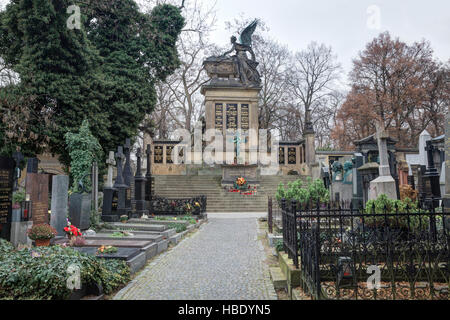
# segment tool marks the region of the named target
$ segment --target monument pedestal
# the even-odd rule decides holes
[[[374,180],[373,179],[370,183],[369,192],[369,200],[373,200],[377,199],[379,195],[384,194],[388,196],[388,198],[395,199],[397,199],[397,195],[396,186],[394,178],[391,177],[393,176],[380,176]]]
[[[235,165],[221,165],[222,169],[222,186],[229,185],[233,185],[237,178],[243,177],[247,180],[248,184],[255,185],[260,185],[260,179],[258,171],[258,165],[241,165],[237,164]]]
[[[103,198],[102,217],[102,221],[107,222],[118,222],[119,220],[119,216],[117,213],[117,189],[113,188],[104,188],[103,192],[104,194]]]

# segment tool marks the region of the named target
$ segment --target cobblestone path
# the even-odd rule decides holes
[[[276,294],[272,285],[267,264],[263,262],[266,258],[262,244],[258,237],[257,214],[228,214],[208,214],[208,222],[202,225],[199,230],[190,237],[185,239],[171,250],[164,253],[157,257],[142,270],[129,285],[116,294],[115,299],[143,299],[174,300],[178,299],[195,300],[209,299],[214,300],[261,300],[276,299]]]

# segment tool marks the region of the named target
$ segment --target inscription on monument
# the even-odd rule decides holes
[[[215,128],[220,131],[224,130],[223,129],[223,106],[221,103],[217,103],[215,106]]]
[[[237,129],[237,104],[227,104],[227,129]]]
[[[6,158],[0,157],[0,237],[10,241],[11,218],[12,202],[13,179],[14,160],[10,158]]]
[[[27,194],[30,194],[30,199],[32,203],[33,221],[34,224],[48,223],[48,199],[49,179],[49,175],[46,174],[28,173],[26,183],[26,190]]]
[[[163,146],[155,146],[154,149],[154,163],[158,163],[159,164],[163,163]]]
[[[279,164],[285,164],[285,154],[284,147],[279,147]]]
[[[173,162],[172,156],[172,152],[174,147],[172,146],[166,146],[166,163],[168,164],[172,164]]]
[[[246,130],[250,129],[249,128],[249,105],[247,104],[242,104],[241,107],[241,129]]]
[[[288,164],[296,164],[296,148],[294,147],[289,147],[288,150]]]

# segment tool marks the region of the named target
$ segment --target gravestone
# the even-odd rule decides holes
[[[145,198],[146,202],[151,200],[152,192],[152,184],[151,165],[151,145],[149,144],[148,143],[146,151],[146,155],[147,159],[146,160],[147,168],[145,178],[146,178],[145,189]]]
[[[125,202],[125,206],[127,210],[131,210],[132,206],[131,200],[132,202],[133,175],[131,165],[131,148],[130,139],[127,138],[125,144],[123,148],[125,155],[125,162],[123,170],[123,177],[124,183],[127,187],[125,197],[126,195]]]
[[[93,162],[92,167],[91,177],[92,185],[91,195],[92,197],[92,208],[97,214],[98,210],[98,166],[96,162]]]
[[[427,141],[431,140],[431,136],[426,129],[420,134],[419,139],[419,165],[423,165],[427,166],[428,164],[428,157],[427,153],[425,149],[426,147]]]
[[[32,205],[32,219],[34,224],[49,224],[48,207],[49,179],[49,175],[45,174],[41,174],[28,172],[26,178],[26,191],[27,197],[31,201]]]
[[[108,166],[108,172],[107,181],[103,190],[103,197],[102,216],[102,220],[106,222],[115,222],[119,221],[119,217],[117,214],[117,199],[118,195],[117,194],[118,190],[113,187],[113,166],[115,166],[116,162],[114,158],[114,151],[109,151],[109,157],[106,162]]]
[[[11,236],[12,209],[13,176],[15,165],[13,158],[0,157],[0,238],[5,239],[9,241]]]
[[[441,198],[439,179],[439,175],[437,170],[434,164],[433,153],[435,151],[435,147],[432,144],[430,139],[426,143],[426,148],[428,159],[428,163],[427,168],[423,177],[425,186],[425,198]],[[434,208],[438,206],[437,200],[433,204]]]
[[[145,214],[148,215],[148,210],[146,210],[145,192],[146,180],[141,171],[141,156],[142,158],[141,148],[138,148],[136,155],[137,157],[137,166],[135,178],[135,194],[134,199],[135,197],[136,210],[133,214],[133,217],[140,217]]]
[[[446,208],[450,208],[450,112],[447,111],[446,117],[445,130],[445,193],[443,197],[444,205]]]
[[[379,177],[370,182],[369,191],[369,200],[377,199],[379,195],[384,194],[389,198],[393,199],[397,199],[397,190],[395,181],[391,174],[389,163],[388,155],[387,142],[388,136],[386,131],[382,130],[380,126],[377,126],[377,138],[379,153]]]
[[[27,173],[38,173],[38,166],[39,162],[38,158],[28,158],[27,163]]]
[[[90,226],[91,204],[91,194],[85,193],[75,193],[70,196],[69,203],[69,218],[72,224],[82,230],[87,230]]]
[[[52,179],[52,187],[51,210],[50,225],[55,228],[58,233],[58,236],[65,236],[64,228],[67,224],[68,212],[68,197],[69,181],[69,177],[65,175],[55,175]]]
[[[126,194],[128,187],[124,182],[123,173],[123,161],[125,157],[123,153],[123,147],[119,146],[116,154],[117,172],[117,176],[113,187],[117,190],[117,200],[113,199],[113,210],[116,210],[118,216],[128,214],[129,209],[126,206]],[[117,206],[114,204],[117,203]]]
[[[361,174],[359,170],[356,170],[364,165],[364,156],[360,153],[355,153],[353,158],[354,162],[353,171],[353,190],[352,203],[355,208],[358,208],[362,203],[363,205],[363,182]]]

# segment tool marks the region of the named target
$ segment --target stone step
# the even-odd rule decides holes
[[[270,275],[271,279],[273,283],[275,289],[285,289],[287,286],[287,279],[285,275],[283,273],[280,267],[271,267],[270,269],[269,267]]]

